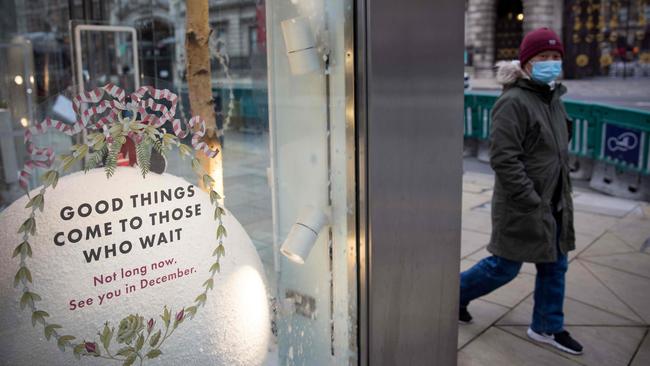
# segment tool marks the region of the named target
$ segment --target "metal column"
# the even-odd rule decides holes
[[[464,2],[455,0],[358,0],[356,5],[357,33],[357,92],[359,207],[359,282],[360,360],[362,365],[456,365],[458,285],[461,222],[463,87],[463,22]]]

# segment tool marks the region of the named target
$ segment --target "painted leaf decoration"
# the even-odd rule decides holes
[[[123,366],[129,366],[133,364],[136,360],[137,354],[135,353],[131,353],[126,359],[123,364]]]
[[[161,317],[166,327],[169,327],[170,322],[171,318],[171,313],[167,307],[165,307],[164,310],[163,314]]]
[[[207,299],[207,297],[205,293],[202,293],[196,297],[195,302],[202,303],[204,303]]]
[[[118,349],[117,355],[122,356],[128,356],[132,354],[133,354],[134,350],[133,347],[124,347],[119,350]]]
[[[158,349],[154,349],[150,351],[146,354],[146,356],[147,358],[152,359],[157,357],[161,355],[162,353],[163,352]]]
[[[151,347],[155,347],[160,339],[161,335],[161,330],[159,330],[150,338],[149,343]]]
[[[81,344],[77,344],[73,349],[73,353],[76,355],[80,355],[85,349],[85,343],[79,343]]]
[[[192,167],[192,168],[195,172],[199,174],[202,172],[202,168],[198,159],[194,158],[193,158],[191,163]]]
[[[203,182],[205,187],[210,187],[215,183],[214,179],[207,174],[204,174],[202,178]],[[211,199],[212,197],[212,192],[214,192],[215,191],[211,191]]]
[[[210,199],[213,204],[220,198],[218,193],[214,190],[210,190]]]
[[[185,309],[186,314],[187,313],[192,317],[196,314],[197,310],[196,306],[191,306]]]
[[[204,282],[203,285],[205,287],[208,289],[213,289],[214,283],[214,282],[213,278],[210,278]]]
[[[64,336],[60,336],[57,342],[57,345],[62,348],[65,348],[66,345],[69,345],[69,342],[75,339],[75,337],[71,335],[62,335]]]
[[[112,338],[113,332],[110,328],[109,329],[108,323],[106,323],[101,334],[100,339],[104,348],[108,350]]]
[[[137,339],[135,347],[136,351],[138,351],[143,348],[144,342],[145,340],[143,335],[141,333]]]
[[[59,329],[63,327],[62,326],[57,324],[50,324],[44,327],[44,334],[47,340],[49,341],[55,330],[55,329]]]
[[[20,254],[21,253],[23,244],[22,243],[15,247],[13,254],[12,253],[12,258],[14,258]]]
[[[219,239],[227,236],[227,233],[226,229],[223,225],[219,225],[218,229],[217,230],[217,238]]]
[[[211,266],[210,271],[210,272],[214,273],[216,272],[220,272],[220,263],[218,262],[216,262]]]
[[[33,326],[35,326],[37,322],[44,323],[44,319],[45,317],[49,317],[49,314],[46,312],[41,310],[37,310],[32,313],[32,322]]]

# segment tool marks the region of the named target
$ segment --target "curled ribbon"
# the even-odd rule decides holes
[[[201,151],[211,159],[218,154],[218,149],[212,149],[202,140],[206,133],[205,121],[199,116],[192,117],[188,122],[187,127],[183,129],[181,120],[174,118],[179,97],[168,89],[157,89],[150,86],[143,86],[127,97],[124,90],[112,84],[107,85],[80,94],[73,98],[73,109],[77,117],[75,123],[71,125],[53,119],[47,118],[25,130],[24,139],[28,154],[28,158],[19,177],[19,185],[26,190],[34,168],[50,168],[54,162],[55,156],[51,147],[44,148],[38,147],[33,143],[33,136],[46,133],[50,127],[69,136],[74,136],[87,128],[100,131],[105,135],[108,145],[112,143],[109,131],[109,126],[119,120],[119,116],[125,111],[131,112],[135,116],[139,115],[141,123],[159,128],[167,122],[171,121],[174,133],[179,139],[185,138],[192,130],[192,146],[196,151]],[[129,132],[129,137],[133,138],[137,144],[144,138],[141,133]]]

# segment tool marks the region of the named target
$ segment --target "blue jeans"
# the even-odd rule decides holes
[[[562,254],[558,247],[558,257],[555,263],[536,263],[537,271],[534,296],[534,307],[531,326],[532,330],[538,333],[556,333],[563,330],[563,303],[565,292],[565,274],[568,268],[567,256]],[[490,293],[514,279],[519,272],[523,263],[509,260],[495,255],[485,258],[460,275],[460,307],[467,307],[470,301]]]

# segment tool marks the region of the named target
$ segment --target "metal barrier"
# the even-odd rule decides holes
[[[575,156],[587,158],[606,163],[628,171],[632,171],[644,175],[650,175],[650,112],[600,104],[569,100],[565,100],[564,105],[573,124],[573,135],[569,147],[570,152]],[[488,139],[491,121],[491,110],[499,94],[483,92],[465,92],[465,138]]]

